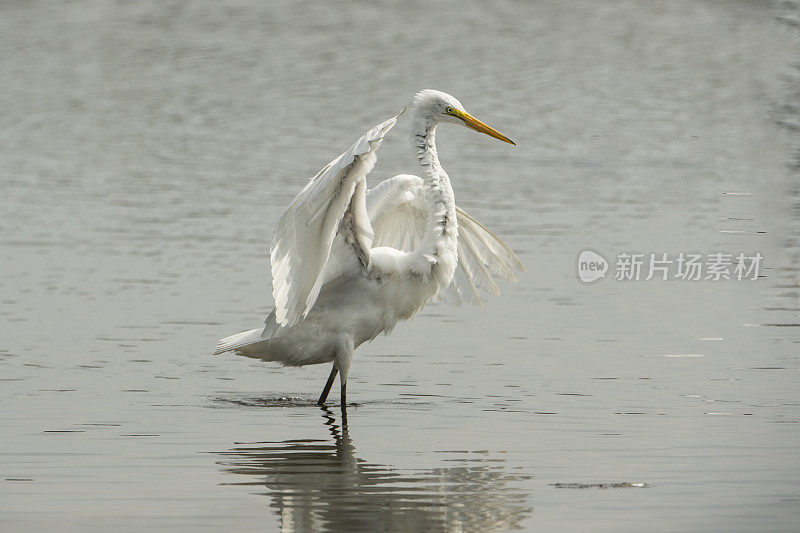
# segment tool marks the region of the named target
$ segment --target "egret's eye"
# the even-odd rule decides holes
[[[449,107],[446,107],[445,109],[445,113],[448,114],[452,114],[453,112],[453,108]]]

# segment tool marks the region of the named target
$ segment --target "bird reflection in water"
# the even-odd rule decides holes
[[[506,473],[504,459],[463,458],[463,465],[405,472],[389,466],[370,463],[358,457],[345,421],[341,428],[329,409],[322,407],[323,416],[334,441],[310,439],[240,444],[229,451],[220,453],[223,457],[219,464],[228,472],[259,478],[234,485],[266,485],[271,504],[280,518],[281,531],[502,531],[520,528],[533,509],[527,505],[527,495],[513,486],[529,476]]]

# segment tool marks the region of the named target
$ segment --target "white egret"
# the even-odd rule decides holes
[[[232,351],[241,355],[294,366],[332,362],[332,370],[317,404],[323,405],[338,372],[340,376],[342,409],[346,404],[346,383],[355,348],[394,328],[398,321],[410,319],[435,297],[457,305],[464,301],[481,304],[478,288],[494,294],[500,293],[491,275],[515,281],[513,270],[525,270],[520,260],[507,245],[456,205],[450,180],[440,164],[434,138],[438,123],[460,124],[514,145],[511,140],[467,113],[459,100],[441,91],[425,90],[416,93],[408,110],[411,121],[411,142],[423,176],[400,175],[386,180],[367,192],[366,177],[375,164],[377,148],[400,115],[393,117],[371,129],[340,156],[325,166],[299,193],[277,223],[270,251],[275,307],[266,320],[266,326],[221,339],[215,354]]]

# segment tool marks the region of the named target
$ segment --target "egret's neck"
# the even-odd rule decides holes
[[[412,136],[411,140],[415,150],[415,155],[425,173],[423,177],[427,185],[432,181],[436,180],[439,173],[445,174],[439,162],[438,155],[435,144],[435,132],[437,124],[433,120],[417,116],[412,125]]]
[[[441,288],[447,287],[452,279],[457,259],[457,224],[454,195],[449,178],[439,162],[435,144],[436,121],[422,116],[416,116],[412,126],[412,144],[423,172],[423,179],[428,215],[424,236],[416,252],[430,257],[433,262],[432,274]]]

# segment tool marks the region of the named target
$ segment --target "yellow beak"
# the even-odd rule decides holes
[[[474,130],[488,135],[513,145],[517,145],[512,141],[501,133],[482,122],[464,111],[454,109],[450,114],[464,121],[466,126]]]

